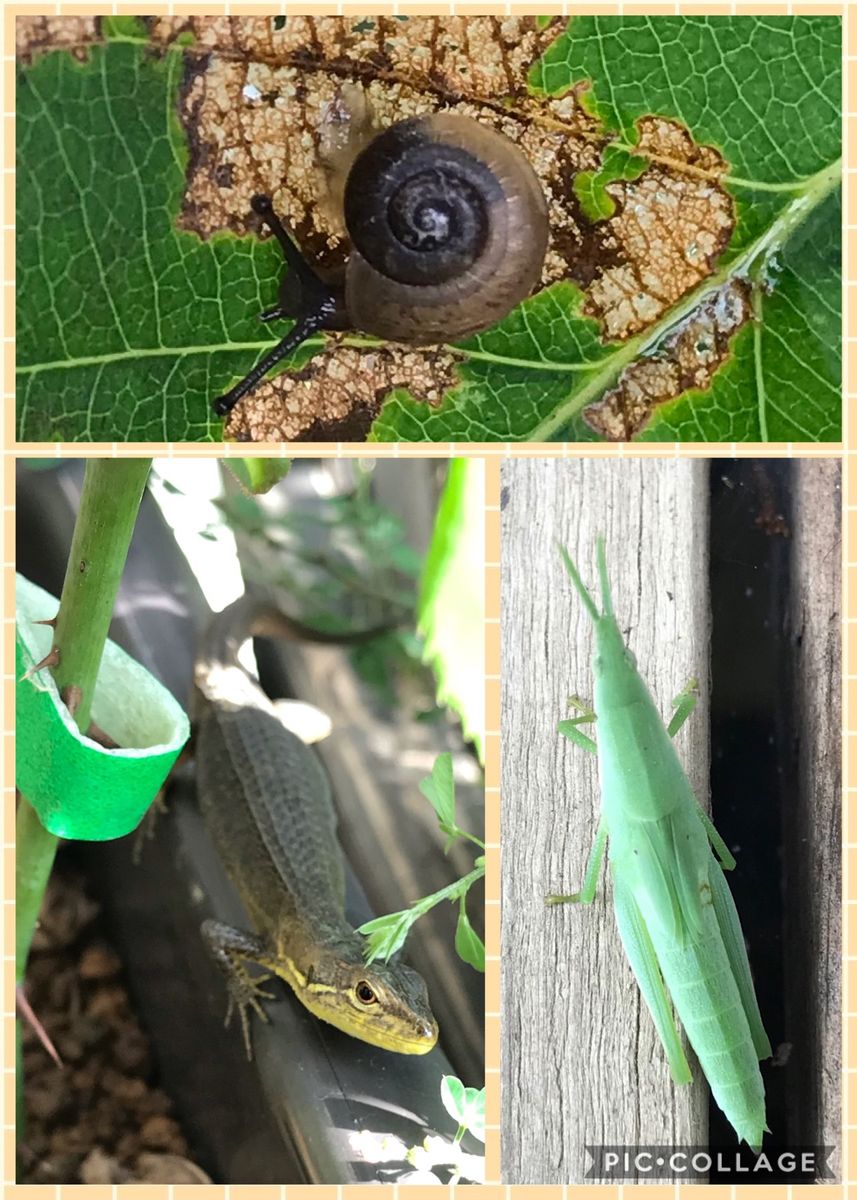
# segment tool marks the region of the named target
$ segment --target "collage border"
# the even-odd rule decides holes
[[[598,1196],[627,1200],[641,1185],[520,1186],[512,1188],[500,1184],[500,718],[500,460],[504,457],[841,457],[843,464],[842,608],[843,798],[842,1184],[826,1185],[825,1197],[838,1197],[857,1187],[857,894],[857,837],[848,812],[857,790],[857,464],[850,414],[857,397],[857,303],[849,302],[857,288],[857,189],[854,185],[857,151],[857,5],[802,3],[677,3],[483,4],[466,2],[454,4],[298,4],[293,7],[250,4],[24,4],[4,6],[4,162],[2,272],[5,414],[2,483],[4,592],[3,780],[5,797],[0,885],[3,895],[3,1085],[0,1101],[3,1135],[0,1144],[0,1183],[19,1200],[64,1200],[72,1195],[90,1200],[320,1200],[345,1200],[377,1194],[377,1185],[190,1186],[168,1185],[14,1185],[14,1116],[14,944],[14,477],[17,457],[202,457],[472,457],[486,460],[485,594],[486,598],[486,1070],[487,1108],[486,1185],[450,1188],[492,1200],[509,1200],[532,1195],[540,1200],[568,1200]],[[703,444],[612,446],[477,444],[390,444],[308,443],[268,446],[146,444],[15,444],[14,311],[14,84],[15,18],[24,15],[96,15],[139,14],[144,8],[146,15],[366,15],[460,15],[577,14],[716,15],[805,14],[842,16],[846,91],[843,109],[845,122],[843,327],[844,337],[843,444]],[[774,1196],[798,1200],[817,1189],[791,1185],[677,1185],[645,1186],[644,1200],[664,1200],[698,1193],[714,1200],[767,1200]],[[426,1200],[439,1190],[391,1184],[394,1200]]]

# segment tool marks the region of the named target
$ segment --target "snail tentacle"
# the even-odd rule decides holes
[[[299,293],[298,312],[281,302],[259,314],[259,319],[265,322],[281,318],[296,317],[295,325],[272,350],[268,352],[244,378],[226,393],[213,402],[214,413],[221,416],[227,415],[242,398],[255,388],[269,370],[316,332],[326,328],[336,328],[337,316],[341,308],[341,291],[325,282],[312,268],[303,256],[273,208],[271,198],[265,195],[255,195],[251,201],[251,207],[269,227],[282,248],[289,270],[286,281],[297,281]]]
[[[330,317],[335,310],[335,302],[328,307],[305,315],[273,349],[261,359],[246,377],[226,393],[212,403],[216,415],[226,416],[244,396],[254,389],[268,371],[312,335],[326,327]]]
[[[268,226],[280,245],[289,269],[304,277],[318,278],[301,253],[294,239],[286,229],[284,224],[275,212],[271,198],[264,194],[256,194],[250,199],[251,208]]]

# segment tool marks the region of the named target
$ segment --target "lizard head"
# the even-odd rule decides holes
[[[303,988],[294,988],[304,1004],[318,1017],[356,1038],[394,1052],[406,1054],[425,1054],[435,1046],[438,1036],[438,1026],[430,1008],[425,983],[418,973],[401,962],[374,962],[367,966],[360,955],[331,953],[315,960]]]

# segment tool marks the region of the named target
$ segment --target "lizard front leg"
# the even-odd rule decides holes
[[[274,999],[272,994],[259,986],[272,977],[271,969],[262,975],[251,975],[247,968],[248,962],[267,968],[272,966],[271,948],[256,935],[238,929],[216,920],[208,919],[202,924],[201,933],[212,955],[227,978],[229,1001],[225,1021],[227,1027],[236,1009],[239,1013],[248,1060],[252,1059],[248,1009],[252,1008],[263,1021],[268,1022],[268,1017],[260,1003],[260,999]]]

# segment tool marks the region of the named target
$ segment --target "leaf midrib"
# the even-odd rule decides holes
[[[623,369],[648,350],[652,350],[676,326],[730,279],[746,276],[757,263],[764,262],[767,255],[784,245],[792,234],[834,190],[841,181],[841,158],[813,176],[798,196],[785,207],[768,228],[735,259],[719,271],[708,277],[677,306],[668,311],[659,322],[625,344],[594,373],[585,386],[534,428],[526,437],[531,441],[546,441],[588,404],[592,402],[614,383]]]

